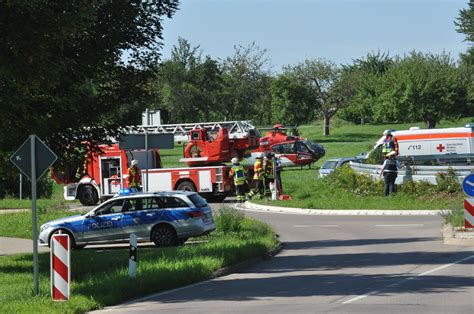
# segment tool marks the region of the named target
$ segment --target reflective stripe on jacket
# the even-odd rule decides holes
[[[394,137],[389,138],[391,139],[385,139],[383,144],[382,145],[382,153],[385,155],[391,152],[391,151],[395,151],[397,154],[398,156],[398,142],[396,138]]]
[[[397,161],[393,159],[388,159],[384,161],[385,165],[383,171],[384,173],[393,172],[397,173],[398,172]]]
[[[239,164],[240,165],[233,165],[231,169],[229,171],[229,176],[233,176],[234,180],[234,185],[238,186],[243,185],[246,183],[246,179],[245,170],[243,166]]]
[[[267,160],[266,164],[265,165],[265,174],[266,178],[271,179],[273,179],[274,176],[273,171],[273,165],[271,161]]]
[[[258,159],[257,159],[254,165],[254,175],[253,179],[256,180],[261,180],[261,177],[264,171],[262,165],[262,161]]]
[[[141,184],[141,175],[140,171],[138,167],[133,166],[128,169],[128,183],[129,187],[139,187]]]

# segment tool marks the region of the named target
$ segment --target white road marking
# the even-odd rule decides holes
[[[375,227],[421,227],[425,225],[423,224],[378,224],[380,225],[375,225]]]
[[[444,265],[425,272],[406,278],[394,283],[387,286],[388,287],[392,287],[400,285],[408,281],[416,279],[418,277],[426,276],[427,275],[441,270],[460,263],[474,258],[474,255],[470,255],[472,256],[469,256],[449,264]],[[381,290],[375,290],[370,292],[353,298],[342,302],[342,304],[348,304],[365,298],[372,295],[378,294]]]
[[[293,227],[298,228],[304,228],[319,227],[332,228],[339,227],[339,225],[293,225]]]

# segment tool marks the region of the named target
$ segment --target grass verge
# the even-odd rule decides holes
[[[71,300],[67,302],[53,302],[50,296],[49,253],[40,254],[40,297],[34,297],[32,290],[32,254],[25,254],[0,257],[0,313],[20,312],[51,313],[81,313],[146,295],[183,286],[210,278],[215,270],[252,258],[266,255],[268,251],[279,245],[272,230],[267,224],[246,217],[241,213],[231,209],[224,209],[216,218],[217,230],[210,235],[199,239],[206,242],[171,248],[143,248],[138,251],[137,279],[129,279],[128,274],[128,249],[104,250],[92,250],[73,251],[71,256],[72,266]]]
[[[305,169],[290,169],[282,172],[282,178],[284,193],[291,195],[292,201],[279,201],[257,200],[254,202],[261,204],[290,207],[321,209],[374,209],[397,210],[411,210],[418,209],[423,210],[446,209],[453,209],[462,208],[463,204],[463,195],[460,193],[453,194],[435,193],[417,196],[404,193],[400,193],[388,198],[381,196],[360,196],[341,188],[334,187],[325,180],[319,179],[317,170]]]
[[[64,205],[72,202],[70,201],[66,201],[63,196],[63,186],[53,183],[53,190],[52,195],[50,199],[37,199],[37,208],[43,209],[48,208],[55,207],[59,207],[66,206]],[[0,209],[25,209],[31,208],[32,204],[31,199],[22,199],[22,200],[15,198],[9,197],[3,198],[5,199],[0,199]]]

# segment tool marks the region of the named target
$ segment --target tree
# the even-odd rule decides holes
[[[299,79],[307,84],[310,91],[314,109],[319,111],[324,118],[323,133],[327,137],[329,134],[329,126],[330,120],[337,112],[341,108],[345,105],[345,102],[339,93],[334,90],[335,84],[339,79],[341,74],[341,69],[332,62],[324,59],[306,59],[305,61],[293,67],[291,66],[286,67],[285,71],[293,72]]]
[[[454,22],[457,27],[457,31],[466,35],[466,41],[468,41],[472,43],[474,43],[474,3],[471,1],[469,1],[468,6],[469,7],[461,10],[460,11],[459,15],[457,18],[455,22]]]
[[[384,53],[377,52],[377,54],[373,53],[369,53],[366,57],[358,59],[354,59],[352,64],[343,66],[342,79],[349,90],[347,92],[347,103],[344,109],[339,113],[342,118],[357,123],[371,122],[373,119],[373,105],[376,101],[378,93],[378,87],[380,84],[380,80],[388,70],[396,66],[395,60]]]
[[[0,136],[0,150],[5,157],[18,147],[29,134],[37,134],[61,157],[55,166],[73,167],[80,164],[75,148],[84,147],[85,143],[95,144],[107,141],[109,137],[117,135],[119,127],[139,121],[141,109],[145,107],[147,96],[146,84],[152,77],[150,67],[158,61],[163,16],[171,17],[177,9],[178,2],[171,0],[144,2],[138,0],[128,1],[97,1],[90,3],[79,1],[55,1],[33,0],[29,1],[0,1],[0,111],[4,129],[10,132]],[[1,163],[2,173],[15,172],[9,163]],[[128,54],[126,62],[123,55]]]
[[[299,125],[311,121],[314,116],[314,109],[308,86],[299,80],[290,73],[283,73],[273,80],[271,86],[272,108],[272,116],[273,122],[282,123],[288,125]]]
[[[261,49],[253,43],[247,46],[234,46],[235,54],[225,59],[222,64],[223,78],[222,111],[226,120],[237,119],[251,119],[258,124],[269,124],[272,122],[270,85],[272,79],[270,71],[270,62],[266,56],[267,50]]]
[[[459,72],[449,55],[444,54],[436,55],[413,52],[399,61],[399,65],[386,72],[381,84],[374,110],[374,119],[379,122],[396,121],[401,122],[424,121],[428,128],[434,128],[442,118],[456,116],[463,113],[466,107],[466,91],[460,79]]]
[[[170,122],[177,123],[209,121],[215,119],[221,119],[220,109],[220,96],[222,88],[222,84],[221,71],[217,62],[207,55],[203,60],[199,46],[192,47],[188,41],[182,38],[178,38],[178,46],[173,47],[172,52],[171,59],[166,61],[156,70],[157,78],[155,93],[157,100],[156,108],[168,110],[169,114]]]
[[[458,32],[465,34],[466,38],[465,40],[469,42],[470,46],[465,54],[461,54],[461,58],[460,69],[462,78],[464,82],[467,87],[468,93],[468,99],[470,110],[471,115],[474,108],[474,4],[471,0],[468,4],[468,8],[460,10],[459,15],[455,22]]]

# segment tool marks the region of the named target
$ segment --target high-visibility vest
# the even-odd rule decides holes
[[[392,137],[389,139],[384,140],[384,142],[382,146],[382,154],[385,155],[391,152],[391,151],[395,151],[398,156],[398,142],[395,137]]]
[[[271,161],[269,160],[267,160],[265,166],[265,174],[266,178],[271,179],[273,179],[274,176],[273,171],[273,165]]]
[[[245,184],[246,180],[245,170],[243,166],[239,164],[240,165],[233,165],[229,172],[229,175],[234,177],[234,185],[238,186],[243,185]]]
[[[128,169],[128,179],[129,187],[139,187],[141,184],[141,174],[139,169],[138,168],[138,167],[133,166]]]
[[[263,167],[262,166],[262,161],[259,159],[257,159],[254,165],[254,175],[253,179],[256,180],[261,180],[261,177],[264,171]]]

